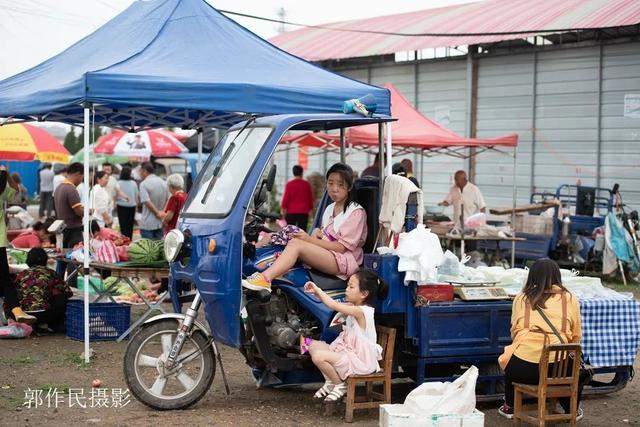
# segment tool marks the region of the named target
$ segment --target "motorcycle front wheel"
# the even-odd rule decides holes
[[[196,403],[206,394],[214,378],[216,366],[213,348],[206,335],[201,330],[195,330],[191,336],[186,339],[182,350],[175,360],[179,362],[170,369],[166,369],[164,364],[175,340],[179,323],[171,318],[143,326],[130,340],[124,356],[124,372],[125,380],[133,396],[147,406],[160,410],[184,409]]]

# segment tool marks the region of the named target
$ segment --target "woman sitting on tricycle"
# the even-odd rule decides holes
[[[242,281],[242,286],[251,290],[271,290],[271,281],[283,274],[293,267],[298,260],[309,266],[325,273],[335,275],[345,279],[358,271],[363,259],[363,246],[367,236],[366,213],[362,206],[354,201],[352,193],[354,177],[353,170],[347,164],[335,163],[328,171],[326,175],[326,184],[327,192],[333,203],[326,208],[322,217],[322,227],[313,231],[310,235],[300,229],[288,243],[284,250],[270,267],[262,272],[257,272]]]

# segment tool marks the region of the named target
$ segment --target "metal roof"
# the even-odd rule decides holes
[[[571,31],[635,25],[640,23],[640,0],[489,0],[485,1],[358,20],[346,21],[322,25],[333,29],[305,28],[281,34],[269,40],[275,45],[293,54],[312,61],[361,57],[379,55],[430,48],[489,43],[535,36],[536,31],[558,29]],[[508,35],[444,37],[426,36],[405,36],[337,31],[333,28],[412,34],[437,33],[470,33],[534,31],[524,35]]]

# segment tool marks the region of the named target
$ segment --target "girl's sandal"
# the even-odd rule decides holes
[[[342,399],[347,392],[347,387],[346,385],[343,381],[342,383],[336,384],[331,391],[326,397],[323,402],[330,403],[336,402]]]
[[[319,389],[317,391],[314,396],[314,398],[319,399],[323,399],[329,395],[331,393],[335,386],[331,381],[327,380],[323,386]]]

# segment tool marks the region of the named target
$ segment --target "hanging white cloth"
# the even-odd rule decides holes
[[[379,217],[379,222],[386,228],[395,233],[401,233],[405,222],[406,208],[408,198],[411,193],[417,193],[417,223],[421,225],[424,211],[422,190],[420,189],[407,178],[399,175],[393,175],[385,177],[381,209]]]

